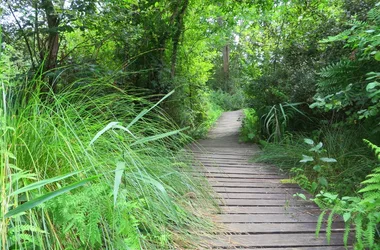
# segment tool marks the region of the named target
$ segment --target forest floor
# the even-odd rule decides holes
[[[302,193],[307,194],[296,185],[289,183],[289,177],[273,166],[249,162],[251,157],[259,152],[258,145],[239,143],[239,132],[243,116],[243,111],[224,112],[210,132],[207,139],[201,140],[191,146],[196,162],[195,167],[206,176],[215,193],[215,197],[221,206],[221,213],[214,215],[214,221],[222,227],[215,233],[216,237],[205,240],[203,249],[265,249],[320,250],[318,249],[331,250],[344,249],[343,240],[344,223],[337,218],[333,224],[330,244],[326,240],[325,221],[318,239],[315,232],[320,211],[314,203],[295,198],[293,194]]]

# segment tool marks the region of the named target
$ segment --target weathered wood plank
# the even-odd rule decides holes
[[[221,230],[222,232],[231,233],[257,234],[270,233],[315,233],[316,225],[315,223],[274,223],[229,223],[223,224]],[[343,223],[334,223],[332,231],[340,232],[344,231]],[[324,233],[326,228],[324,225],[321,229],[321,233]],[[268,217],[268,215],[264,215]]]
[[[219,204],[221,205],[236,206],[282,206],[286,207],[291,206],[299,206],[316,207],[315,203],[305,201],[285,200],[277,200],[279,199],[273,200],[252,199],[222,199],[224,200],[220,200]]]
[[[322,246],[324,247],[316,246],[318,247],[313,246],[309,246],[307,247],[298,247],[294,248],[294,247],[289,248],[287,247],[283,248],[283,247],[280,248],[281,250],[352,250],[353,248],[354,247],[350,247],[346,248],[342,246]],[[245,250],[259,250],[257,249],[264,250],[279,250],[279,249],[279,248],[265,248],[259,247],[261,248],[242,248]],[[212,248],[215,250],[235,250],[238,248]]]
[[[216,187],[214,189],[216,192],[231,193],[271,193],[276,194],[274,193],[281,194],[287,193],[290,194],[294,194],[300,191],[300,188],[277,187],[270,188],[266,187],[251,188],[229,187]]]
[[[262,179],[284,179],[284,177],[277,175],[269,175],[251,174],[231,174],[213,173],[205,173],[204,175],[208,177],[228,178],[243,179],[249,178]]]
[[[220,178],[216,177],[214,178],[210,178],[208,179],[210,183],[219,183],[223,184],[228,183],[249,183],[253,184],[256,183],[273,183],[281,185],[288,185],[290,185],[285,183],[283,184],[282,183],[284,179],[256,179],[252,178],[242,179],[224,178]],[[294,184],[291,184],[294,186],[298,188],[298,185]]]
[[[303,214],[222,214],[215,217],[218,222],[229,223],[264,223],[262,222],[269,223],[296,223],[294,222],[303,223],[308,223],[313,225],[314,233],[316,225],[317,219],[319,218],[313,215]],[[341,222],[343,221],[340,217],[333,220],[336,222]],[[344,224],[339,224],[340,228],[344,228]],[[339,223],[334,223],[335,227]],[[249,224],[252,225],[257,225],[255,224]]]
[[[245,168],[224,167],[223,167],[204,167],[204,171],[210,173],[216,173],[235,174],[254,174],[269,175],[273,175],[273,171],[265,170],[265,169]],[[284,175],[282,176],[286,176],[288,175]]]
[[[320,214],[320,210],[315,208],[311,209],[311,208],[306,209],[303,207],[294,207],[272,206],[262,207],[258,206],[240,207],[238,206],[223,206],[220,211],[224,214],[295,214],[293,213],[302,214],[309,214],[317,216]]]
[[[332,233],[331,241],[328,243],[326,238],[323,234],[318,238],[315,237],[315,234],[309,233],[295,233],[293,234],[273,234],[251,235],[230,235],[222,236],[217,239],[212,239],[207,242],[213,246],[220,247],[232,247],[230,246],[239,247],[296,247],[321,246],[343,246],[342,235],[341,233]]]
[[[291,199],[294,199],[292,194],[267,194],[247,193],[219,193],[217,194],[220,198],[229,199],[253,199],[258,200],[256,199],[263,200],[273,200],[275,199],[283,201]]]

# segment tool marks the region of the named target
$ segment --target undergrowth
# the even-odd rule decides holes
[[[240,140],[244,142],[255,142],[258,140],[259,124],[259,119],[257,115],[255,110],[251,108],[247,109],[244,109],[244,117],[242,122],[242,126],[240,130]]]
[[[328,182],[328,186],[327,190],[333,191],[342,195],[352,195],[361,187],[361,182],[372,170],[375,160],[366,147],[358,138],[362,136],[355,131],[329,128],[324,128],[315,137],[314,142],[323,144],[320,156],[334,159],[338,162],[331,164],[322,170],[322,173]],[[309,136],[302,134],[287,134],[283,140],[277,143],[272,143],[262,142],[262,152],[255,160],[259,162],[265,162],[273,164],[292,174],[294,177],[299,179],[301,186],[314,193],[319,190],[310,190],[311,185],[317,178],[322,176],[314,168],[315,162],[308,162],[300,163],[304,155],[310,155],[310,146],[303,141]]]
[[[12,80],[12,76],[2,69],[0,78],[5,80],[1,92],[3,100],[1,110],[6,116],[1,122],[6,125],[8,132],[2,134],[2,140],[6,142],[7,155],[11,157],[12,168],[9,168],[10,157],[2,158],[1,172],[2,200],[7,196],[10,188],[14,191],[33,183],[69,173],[77,173],[64,180],[42,186],[37,189],[20,194],[12,203],[2,202],[1,213],[1,244],[4,249],[174,249],[194,246],[197,230],[212,226],[202,214],[213,208],[202,179],[195,179],[189,174],[190,166],[182,161],[182,157],[179,150],[190,139],[179,130],[160,108],[150,109],[153,105],[138,95],[132,95],[105,83],[106,79],[79,81],[57,94],[53,93],[39,77],[20,83]],[[33,208],[5,219],[4,215],[31,199],[40,197],[71,183],[92,176],[98,176],[92,182]],[[92,143],[97,134],[113,122],[118,125],[106,131]],[[189,192],[193,198],[189,199]]]
[[[234,93],[230,94],[221,90],[215,90],[211,91],[211,101],[220,107],[225,111],[231,111],[238,110],[244,108],[245,104],[245,99],[244,92],[240,89]]]

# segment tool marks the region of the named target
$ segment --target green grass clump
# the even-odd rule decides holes
[[[34,182],[77,171],[80,172],[68,178],[25,193],[2,203],[1,244],[4,249],[173,249],[193,245],[196,230],[211,226],[202,215],[205,209],[212,208],[209,195],[202,180],[193,178],[190,174],[191,166],[183,162],[180,150],[185,142],[190,141],[157,106],[151,111],[152,104],[143,98],[131,95],[111,85],[104,84],[101,80],[83,84],[79,81],[72,87],[55,94],[50,91],[39,91],[48,89],[41,79],[34,79],[25,83],[4,85],[0,90],[5,101],[1,104],[3,128],[2,140],[7,150],[7,157],[1,159],[2,199],[11,192]],[[91,176],[99,176],[95,180],[32,209],[5,220],[4,214],[29,200]],[[118,122],[119,127],[115,127],[106,131],[90,146],[91,140],[111,122]]]

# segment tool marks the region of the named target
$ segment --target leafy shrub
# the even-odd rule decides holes
[[[379,231],[380,221],[380,168],[378,167],[373,169],[372,173],[367,176],[366,180],[362,182],[362,186],[357,196],[349,197],[350,196],[341,197],[334,193],[322,192],[313,199],[317,204],[325,210],[320,216],[319,222],[317,228],[317,233],[318,235],[321,224],[321,222],[326,213],[326,210],[331,210],[328,220],[327,227],[328,237],[331,237],[331,227],[334,214],[338,214],[342,216],[346,224],[344,236],[344,241],[346,245],[351,229],[351,225],[354,224],[356,241],[355,245],[355,249],[380,249],[380,235]],[[380,161],[380,148],[366,140],[365,141],[374,151]]]
[[[216,90],[211,91],[210,98],[211,96],[211,102],[212,102],[219,106],[225,111],[231,111],[238,110],[243,108],[245,104],[245,99],[243,91],[239,89],[234,93],[231,94],[223,91],[219,89],[219,90],[214,91]]]
[[[261,118],[261,134],[269,141],[275,141],[277,142],[283,139],[283,135],[284,135],[289,126],[290,121],[296,117],[302,116],[303,120],[308,120],[306,115],[296,107],[302,103],[280,103],[264,109],[268,111],[265,112]]]
[[[258,140],[258,133],[259,119],[254,109],[244,109],[244,116],[241,129],[240,132],[240,140],[244,142],[254,142]]]
[[[378,81],[380,77],[378,70],[380,63],[380,54],[378,37],[380,32],[380,20],[378,17],[380,13],[380,4],[368,12],[366,21],[353,20],[348,23],[350,28],[336,35],[323,40],[324,43],[343,42],[346,49],[348,47],[348,52],[340,58],[338,62],[332,63],[324,68],[319,73],[320,77],[317,83],[317,92],[314,98],[315,102],[310,106],[313,108],[318,108],[325,111],[335,111],[345,120],[352,124],[356,124],[358,120],[367,119],[371,119],[373,124],[378,124],[379,121],[378,116],[380,108],[379,103],[380,94]]]
[[[347,129],[334,129],[324,128],[319,133],[314,140],[320,142],[315,144],[313,147],[318,145],[322,147],[316,152],[310,151],[311,146],[304,142],[304,138],[308,136],[302,134],[294,135],[287,134],[281,142],[275,143],[264,143],[262,153],[256,159],[256,161],[265,162],[277,165],[285,171],[291,172],[295,179],[300,180],[299,184],[311,192],[315,192],[320,189],[313,189],[313,182],[320,183],[319,177],[324,177],[328,183],[328,187],[323,189],[329,191],[338,193],[341,195],[352,195],[360,186],[361,181],[371,172],[374,161],[373,157],[369,154],[364,144],[358,143],[363,134]],[[321,158],[329,158],[336,159],[336,163],[327,163],[326,167],[322,167],[323,162],[316,163],[315,161]],[[301,155],[313,157],[313,160],[301,162],[299,161],[307,159]],[[315,169],[316,164],[320,166]]]

